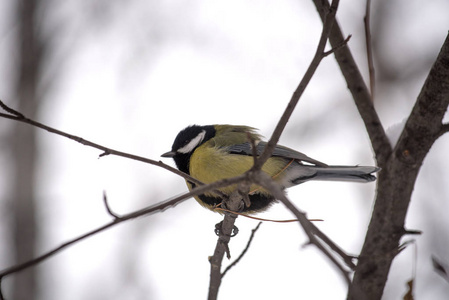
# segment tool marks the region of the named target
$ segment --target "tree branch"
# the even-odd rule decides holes
[[[222,279],[228,271],[232,268],[241,260],[248,250],[257,231],[262,223],[263,222],[259,222],[257,226],[253,229],[252,228],[252,232],[246,246],[242,252],[236,260],[232,263],[222,272],[221,277]]]
[[[109,148],[85,139],[81,137],[74,135],[65,132],[35,121],[26,117],[21,113],[11,108],[0,100],[0,107],[11,114],[0,113],[0,117],[28,124],[38,128],[43,129],[51,133],[62,136],[77,142],[83,145],[103,151],[100,157],[108,155],[113,155],[130,159],[157,166],[167,170],[180,176],[196,185],[203,185],[204,183],[175,168],[165,164],[161,161],[157,161],[139,156]],[[223,193],[219,191],[212,191],[222,197],[226,197]]]
[[[407,121],[392,155],[379,175],[377,196],[372,217],[354,276],[352,287],[362,290],[373,299],[381,299],[392,261],[400,251],[400,239],[408,233],[404,226],[405,219],[418,173],[425,157],[436,139],[441,135],[442,121],[449,104],[449,35],[448,35],[434,64],[431,69],[412,111]],[[358,299],[350,288],[348,299]]]
[[[326,256],[330,259],[332,263],[336,266],[343,276],[349,287],[351,282],[349,276],[349,272],[320,241],[321,240],[333,250],[344,260],[346,264],[352,268],[355,267],[350,256],[347,255],[337,246],[308,219],[305,213],[297,209],[286,196],[284,192],[277,183],[272,180],[272,178],[262,171],[252,171],[249,176],[253,180],[259,185],[269,190],[271,194],[281,201],[297,218],[301,226],[308,237],[310,243],[314,245]],[[364,299],[363,297],[358,299]]]
[[[213,256],[211,256],[209,260],[211,269],[210,274],[210,278],[208,300],[216,300],[218,296],[218,292],[221,285],[222,277],[221,271],[222,261],[225,253],[227,253],[228,260],[230,258],[229,247],[230,238],[232,237],[232,233],[237,216],[236,214],[226,212],[223,221],[219,225],[219,229],[218,231],[219,235]],[[241,208],[242,202],[242,194],[249,194],[249,186],[246,173],[243,176],[238,187],[231,195],[228,199],[224,201],[227,209],[233,211],[237,211]]]
[[[80,236],[66,242],[56,248],[28,261],[13,266],[0,271],[0,282],[3,277],[15,273],[40,263],[43,261],[80,241],[121,223],[129,220],[159,212],[161,212],[178,204],[196,195],[203,194],[204,192],[213,190],[238,183],[245,178],[244,174],[236,177],[222,180],[206,185],[197,186],[196,188],[187,193],[142,209],[119,217],[113,214],[114,220],[106,224],[88,232]]]
[[[445,123],[441,125],[441,128],[439,133],[438,136],[439,137],[449,132],[449,123]]]
[[[373,147],[378,165],[382,168],[392,153],[392,148],[386,135],[379,118],[374,108],[373,102],[371,100],[371,96],[366,86],[362,76],[347,45],[335,51],[335,57],[345,79],[349,89],[353,97],[358,110],[363,120]],[[341,43],[344,39],[343,35],[337,20],[334,21],[329,37],[329,41],[334,48]],[[329,8],[329,4],[327,0],[313,0],[323,22],[325,22],[326,15]]]
[[[109,215],[111,215],[113,218],[118,219],[121,217],[114,212],[112,210],[109,205],[108,199],[107,198],[106,191],[103,191],[103,201],[106,209]]]
[[[366,0],[366,7],[364,20],[365,36],[366,48],[369,73],[369,77],[371,96],[371,100],[374,101],[375,87],[375,73],[373,57],[371,40],[370,20],[370,16],[371,0]]]
[[[260,169],[271,155],[275,148],[283,131],[299,100],[313,76],[323,58],[327,56],[325,49],[326,43],[332,28],[335,18],[336,13],[338,8],[339,0],[333,0],[330,7],[323,16],[324,22],[319,42],[314,56],[308,68],[292,96],[290,101],[287,106],[274,131],[263,152],[254,166],[255,169]],[[346,43],[343,38],[340,42],[332,46],[335,48],[340,48],[342,43]]]

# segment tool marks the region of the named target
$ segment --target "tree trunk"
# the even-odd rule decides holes
[[[383,167],[378,180],[377,196],[372,217],[353,280],[352,288],[349,292],[349,299],[359,299],[352,292],[356,290],[362,291],[368,299],[381,299],[392,261],[399,252],[400,239],[407,232],[404,226],[406,215],[417,176],[424,159],[437,138],[447,131],[447,127],[443,126],[442,121],[449,104],[449,36],[448,36],[429,74],[407,122],[395,149],[387,161],[382,163]]]
[[[32,127],[16,122],[13,127],[10,147],[13,166],[10,201],[12,210],[12,222],[13,244],[16,262],[22,262],[35,256],[38,229],[36,219],[36,213],[35,172],[37,151],[36,150],[36,130]],[[36,11],[38,4],[38,0],[22,0],[17,2],[17,23],[19,27],[17,40],[18,46],[16,92],[17,109],[34,120],[36,116],[38,100],[37,92],[38,78],[42,55],[36,32]],[[36,299],[37,283],[36,268],[31,268],[16,275],[11,299],[22,300]]]

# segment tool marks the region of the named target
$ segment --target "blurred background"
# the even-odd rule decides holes
[[[102,0],[6,0],[0,2],[0,99],[32,119],[111,148],[159,160],[161,154],[169,150],[178,131],[190,124],[226,123],[252,125],[269,137],[314,54],[322,24],[311,1],[280,0],[181,1],[143,0],[114,1]],[[111,208],[118,214],[129,213],[187,191],[183,179],[159,168],[127,159],[109,156],[99,158],[101,152],[56,135],[5,119],[0,119],[0,269],[31,259],[111,220],[102,202],[102,193],[106,190]],[[35,267],[5,278],[2,283],[6,299],[86,300],[105,299],[206,299],[209,280],[208,256],[212,254],[217,240],[213,226],[223,218],[206,210],[191,199],[162,213],[129,221],[81,242]],[[375,105],[385,128],[391,128],[392,138],[410,112],[431,66],[448,32],[449,1],[400,1],[372,0],[371,26],[376,73]],[[219,295],[220,299],[345,299],[347,288],[339,273],[321,253],[311,246],[303,247],[307,239],[297,224],[266,223],[260,228],[247,255],[224,279]],[[424,231],[394,261],[385,292],[384,299],[401,299],[407,290],[406,282],[415,277],[415,299],[448,299],[449,283],[433,270],[431,256],[449,264],[449,197],[447,155],[449,139],[447,134],[436,142],[421,169],[407,218],[407,228]],[[307,89],[281,138],[281,143],[329,164],[371,165],[375,163],[366,131],[333,57],[329,56],[322,63]],[[369,221],[375,192],[375,183],[365,184],[312,182],[289,190],[290,199],[311,218],[325,219],[317,225],[348,253],[359,254]],[[344,33],[353,35],[349,45],[364,75],[368,79],[363,21],[365,1],[341,1],[337,17]],[[236,221],[241,233],[231,241],[230,248],[234,259],[242,251],[257,221],[240,218]],[[287,220],[293,216],[280,203],[259,217]]]

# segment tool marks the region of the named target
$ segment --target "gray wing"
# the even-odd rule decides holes
[[[311,158],[304,154],[284,146],[277,145],[274,150],[272,156],[280,157],[298,160],[302,162],[310,163],[311,164],[322,167],[327,167],[327,165],[321,162]],[[246,143],[234,145],[226,147],[229,153],[243,155],[253,155],[252,148],[250,143],[246,142]],[[257,155],[261,155],[264,149],[268,142],[260,142],[256,145]]]

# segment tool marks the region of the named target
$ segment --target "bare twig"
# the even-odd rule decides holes
[[[267,222],[284,223],[298,222],[298,220],[296,219],[279,220],[271,219],[267,219],[253,216],[242,213],[237,212],[233,212],[236,214],[243,217],[248,218],[255,220],[263,221]],[[217,211],[221,211],[226,212],[233,213],[232,211],[218,207],[213,210]],[[309,219],[309,221],[314,222],[319,222],[324,220],[322,219]]]
[[[325,14],[325,18],[319,42],[314,56],[309,66],[295,91],[292,96],[270,139],[267,144],[263,152],[257,161],[253,168],[259,170],[272,154],[281,135],[285,127],[299,100],[313,76],[321,61],[326,55],[324,50],[335,19],[335,16],[338,8],[339,0],[333,0],[330,7]],[[339,48],[339,45],[335,46]]]
[[[222,276],[221,275],[221,270],[222,262],[225,252],[229,260],[230,257],[229,248],[228,246],[237,216],[236,214],[226,212],[223,220],[221,223],[221,230],[219,230],[219,235],[213,256],[210,257],[209,261],[211,267],[208,300],[213,300],[217,299],[218,293],[221,283]],[[225,203],[227,208],[232,211],[237,211],[241,203],[243,192],[249,193],[249,186],[240,184],[238,188],[231,195]],[[246,181],[246,175],[245,178],[240,182]],[[242,191],[239,189],[245,189]]]
[[[192,177],[172,167],[167,165],[162,162],[123,152],[106,147],[85,139],[81,137],[74,135],[68,133],[54,128],[38,122],[33,120],[26,117],[22,114],[9,107],[0,100],[0,106],[6,111],[11,114],[0,113],[0,117],[17,121],[25,123],[45,130],[51,133],[59,135],[67,138],[89,147],[95,148],[104,152],[99,156],[102,157],[108,155],[113,155],[123,157],[142,162],[154,165],[165,169],[180,176],[193,183],[197,185],[201,185],[204,184]]]
[[[370,91],[371,93],[371,100],[374,101],[375,87],[375,73],[373,56],[372,49],[370,23],[370,14],[371,0],[367,0],[366,3],[366,7],[364,20],[365,36],[366,47],[367,53],[367,57],[369,72]]]
[[[263,222],[259,222],[257,226],[253,229],[252,228],[252,232],[246,246],[242,252],[237,259],[233,262],[222,272],[221,277],[223,278],[227,272],[239,262],[246,253],[248,250],[257,231],[262,223]]]
[[[96,234],[121,223],[129,220],[159,212],[175,206],[180,203],[193,196],[201,194],[207,191],[238,183],[246,177],[242,175],[232,178],[218,181],[211,184],[199,186],[189,192],[173,198],[145,208],[119,217],[108,223],[71,240],[68,241],[56,248],[35,258],[20,264],[18,264],[0,271],[0,280],[5,276],[15,273],[32,266],[38,264],[43,261],[80,241]]]
[[[394,252],[398,247],[402,238],[408,232],[404,228],[407,212],[418,174],[424,160],[435,141],[440,137],[442,122],[449,104],[449,43],[449,36],[448,34],[430,71],[390,158],[383,169],[378,179],[377,197],[375,202],[371,219],[353,279],[353,283],[348,295],[348,299],[359,299],[353,295],[352,287],[356,287],[368,294],[374,299],[381,299],[392,263],[395,256]]]
[[[345,252],[337,245],[325,234],[316,227],[312,222],[312,220],[307,219],[310,224],[308,225],[312,230],[313,233],[321,240],[327,245],[345,262],[346,266],[353,270],[357,267],[356,266],[353,261],[355,257],[353,255],[349,255]]]
[[[372,146],[376,156],[377,164],[383,168],[391,154],[393,150],[383,128],[378,115],[374,108],[373,101],[371,101],[371,95],[356,64],[349,47],[345,46],[339,49],[334,53],[338,64],[346,81],[355,103],[364,123],[371,141]],[[334,21],[329,38],[330,43],[334,48],[341,44],[344,39],[343,35],[337,20]],[[325,22],[329,5],[328,1],[318,0],[313,0],[323,22]]]
[[[101,157],[109,155],[113,155],[130,159],[157,166],[176,174],[182,177],[188,181],[197,185],[203,185],[202,182],[175,168],[165,164],[161,161],[157,161],[143,157],[120,151],[109,148],[90,141],[83,138],[54,128],[25,117],[24,115],[9,107],[0,100],[0,107],[11,114],[0,113],[0,117],[25,123],[47,131],[67,138],[87,146],[103,151],[103,153],[99,155]],[[211,192],[213,192],[223,198],[227,196],[220,191],[216,190]]]
[[[259,164],[267,160],[271,154],[287,122],[306,87],[313,75],[322,59],[327,55],[345,46],[350,37],[341,41],[333,47],[336,49],[326,52],[324,51],[327,39],[330,33],[334,23],[336,12],[338,8],[339,1],[334,0],[325,14],[323,27],[321,37],[314,57],[306,73],[294,93],[269,142],[258,161]],[[285,196],[281,191],[279,187],[276,187],[277,193],[273,195],[280,200],[295,214],[312,243],[314,244],[321,250],[337,265],[344,275],[347,281],[349,282],[348,274],[321,244],[316,241],[314,234],[318,234],[323,241],[327,244],[343,258],[346,264],[352,268],[356,267],[349,256],[348,256],[325,235],[308,220],[304,213],[298,211]],[[271,192],[276,184],[274,182],[269,184]],[[254,166],[254,171],[259,166]]]
[[[261,171],[255,173],[251,173],[251,178],[256,181],[257,184],[262,186],[271,192],[270,193],[282,202],[297,218],[301,226],[308,237],[311,244],[315,245],[321,252],[325,254],[340,271],[349,285],[350,283],[349,272],[340,263],[317,238],[317,237],[324,242],[342,258],[349,267],[353,268],[355,267],[352,261],[352,258],[347,255],[337,246],[323,233],[309,221],[305,213],[297,209],[285,195],[285,194],[278,184],[271,179],[268,175]]]
[[[447,261],[445,264],[439,259],[432,255],[431,258],[431,260],[434,270],[447,281],[449,282],[449,266],[447,265]]]
[[[23,119],[25,118],[24,115],[17,111],[11,108],[6,105],[0,100],[0,107],[6,111],[7,112],[17,117],[17,118],[21,118]],[[7,114],[6,116],[8,116]]]
[[[189,193],[183,195],[158,205],[149,207],[143,210],[127,215],[117,218],[110,222],[64,243],[58,247],[46,253],[28,261],[13,266],[0,271],[0,279],[6,276],[20,271],[30,267],[38,264],[52,256],[60,252],[70,246],[78,242],[96,234],[121,223],[144,215],[150,214],[154,212],[163,210],[176,204],[190,197]]]
[[[325,51],[323,54],[324,57],[327,57],[329,55],[333,54],[333,53],[341,48],[346,46],[351,38],[352,38],[352,35],[347,35],[349,36],[338,45],[334,47],[328,51]]]
[[[109,205],[106,193],[106,191],[103,191],[103,201],[106,209],[109,215],[111,215],[113,218],[118,219],[120,218],[120,216],[113,212]]]

